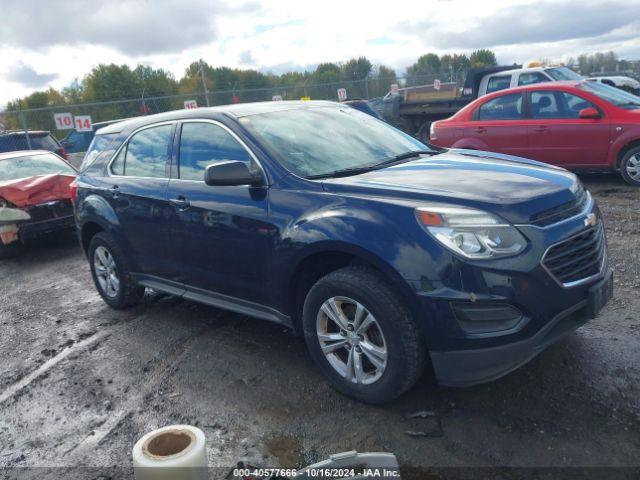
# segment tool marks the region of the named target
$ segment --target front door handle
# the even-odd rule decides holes
[[[190,206],[190,202],[183,196],[179,196],[179,197],[171,199],[169,199],[169,203],[170,203],[175,206],[178,210],[182,211],[187,210]]]
[[[548,131],[548,127],[543,125],[542,126],[534,127],[533,130],[535,132],[544,132]]]

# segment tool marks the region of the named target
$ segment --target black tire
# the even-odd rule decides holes
[[[626,182],[634,186],[640,186],[640,174],[634,178],[631,174],[627,169],[631,167],[630,162],[637,162],[640,169],[640,146],[632,148],[626,152],[620,163],[620,171],[621,175]]]
[[[333,272],[320,279],[308,292],[303,309],[303,327],[307,346],[314,361],[337,390],[364,403],[377,404],[388,402],[398,397],[410,389],[420,377],[426,362],[426,348],[417,327],[402,299],[391,287],[389,282],[381,273],[369,268],[358,266],[344,268]],[[356,301],[366,308],[374,317],[383,335],[387,354],[387,363],[378,379],[369,384],[356,383],[348,380],[332,366],[322,350],[318,336],[316,325],[322,304],[333,297],[347,297]],[[351,346],[344,352],[349,352],[353,348],[360,353],[361,359],[365,358],[363,350]]]
[[[88,256],[93,280],[97,290],[105,302],[111,307],[115,309],[124,309],[133,306],[138,303],[144,294],[145,289],[134,282],[130,274],[130,268],[126,258],[116,241],[108,234],[104,232],[100,232],[92,237],[90,242]],[[106,250],[113,259],[115,263],[115,272],[119,282],[118,288],[114,289],[116,293],[111,295],[104,289],[99,280],[96,271],[96,250],[100,247]]]

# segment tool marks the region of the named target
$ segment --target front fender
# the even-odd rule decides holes
[[[436,280],[435,264],[426,244],[427,238],[415,219],[413,209],[406,206],[397,205],[352,198],[350,204],[356,205],[351,208],[343,204],[325,208],[308,214],[289,224],[281,233],[279,252],[274,270],[274,278],[279,285],[278,291],[287,291],[291,280],[303,261],[312,255],[324,252],[337,252],[350,254],[378,269],[408,294],[415,283],[427,278]]]
[[[639,140],[637,133],[629,129],[623,134],[616,138],[611,145],[609,151],[609,155],[607,161],[608,166],[612,169],[615,169],[619,167],[618,162],[618,157],[622,149],[631,143]]]

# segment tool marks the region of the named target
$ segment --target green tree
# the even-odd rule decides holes
[[[469,58],[469,67],[476,67],[493,66],[497,65],[497,62],[495,54],[493,51],[486,49],[481,49],[473,51]]]

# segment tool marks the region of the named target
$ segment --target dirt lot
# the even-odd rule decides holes
[[[20,472],[19,467],[66,466],[129,466],[132,444],[146,431],[170,423],[186,423],[200,426],[206,432],[210,465],[228,468],[243,459],[260,466],[299,466],[345,450],[396,452],[407,478],[425,478],[426,467],[640,467],[640,230],[640,189],[633,189],[614,176],[584,176],[584,180],[598,200],[606,220],[612,265],[616,273],[616,297],[600,316],[511,375],[487,385],[462,389],[437,387],[426,377],[415,389],[395,403],[379,407],[365,406],[339,395],[325,383],[307,355],[302,340],[276,325],[168,297],[148,293],[142,305],[124,313],[111,310],[100,300],[91,281],[88,265],[73,237],[43,242],[19,257],[0,264],[0,466]],[[459,469],[441,475],[485,478],[488,470]],[[422,410],[433,411],[436,417],[409,421],[406,414]],[[427,436],[410,436],[407,431],[423,431]],[[621,470],[629,479],[638,471]],[[499,478],[512,478],[507,470]]]

